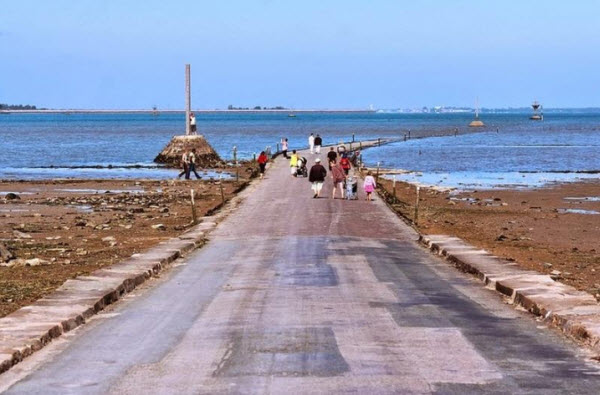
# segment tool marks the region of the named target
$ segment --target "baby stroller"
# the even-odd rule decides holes
[[[346,199],[349,200],[358,200],[358,182],[356,178],[352,176],[349,176],[346,180],[345,184],[346,194]]]
[[[296,175],[298,177],[308,177],[307,160],[305,157],[299,157],[298,159]]]

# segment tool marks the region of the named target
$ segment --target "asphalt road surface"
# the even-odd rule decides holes
[[[208,244],[145,289],[136,290],[134,294],[0,376],[0,388],[11,394],[36,393],[42,394],[97,393],[131,394],[172,393],[459,393],[600,393],[600,369],[587,353],[529,316],[504,303],[500,296],[417,246],[415,233],[378,201],[330,199],[331,181],[327,182],[323,199],[313,199],[308,179],[290,177],[288,164],[281,157],[236,212],[219,225]]]

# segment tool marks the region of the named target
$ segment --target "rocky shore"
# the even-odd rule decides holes
[[[97,269],[123,260],[158,243],[181,233],[190,227],[192,219],[190,196],[191,188],[195,193],[195,205],[198,217],[208,215],[222,205],[222,195],[227,201],[248,184],[248,172],[243,171],[239,182],[187,181],[120,181],[99,180],[20,182],[0,182],[0,317],[5,315],[44,296],[58,287],[67,279],[87,274]]]

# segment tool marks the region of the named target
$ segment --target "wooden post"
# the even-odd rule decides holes
[[[420,187],[418,186],[416,186],[416,198],[414,214],[414,221],[415,225],[418,225],[419,204],[420,196]]]
[[[393,178],[393,199],[395,205],[397,202],[396,185],[396,176],[394,173]]]
[[[376,179],[376,183],[378,186],[379,182],[379,178],[380,166],[380,162],[377,162]]]
[[[381,144],[381,138],[378,138],[378,146],[382,145]]]
[[[225,199],[223,185],[223,180],[221,175],[220,178],[219,186],[220,184],[220,190],[222,201],[222,205],[226,204],[225,203]]]
[[[235,146],[234,145],[233,149],[234,165],[236,169],[236,182],[240,181],[239,180],[239,171],[237,159],[237,147]]]
[[[411,136],[411,131],[409,128],[408,133],[408,137],[410,140]]]
[[[191,131],[190,119],[191,107],[191,91],[190,87],[191,81],[190,68],[190,64],[185,64],[185,95],[186,113],[185,134],[186,136],[190,135]]]
[[[192,189],[190,190],[191,202],[191,206],[192,220],[192,224],[195,225],[197,224],[197,215],[195,207],[195,194],[194,189]]]

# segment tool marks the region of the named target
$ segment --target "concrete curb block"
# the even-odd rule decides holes
[[[256,182],[252,182],[245,189],[227,202],[215,215],[200,218],[200,223],[178,236],[162,242],[140,254],[136,254],[124,261],[96,271],[87,276],[83,276],[68,280],[51,294],[0,319],[0,374],[8,370],[13,366],[43,347],[55,338],[83,324],[94,315],[163,270],[167,265],[186,254],[205,244],[207,238],[211,231],[242,202]]]
[[[419,241],[433,252],[444,257],[458,268],[479,278],[487,286],[509,297],[512,304],[521,306],[530,312],[541,317],[570,336],[588,345],[596,352],[600,352],[600,306],[594,297],[587,293],[553,280],[550,276],[533,271],[522,269],[517,264],[496,257],[483,250],[478,249],[466,243],[459,238],[442,235],[421,235]]]

